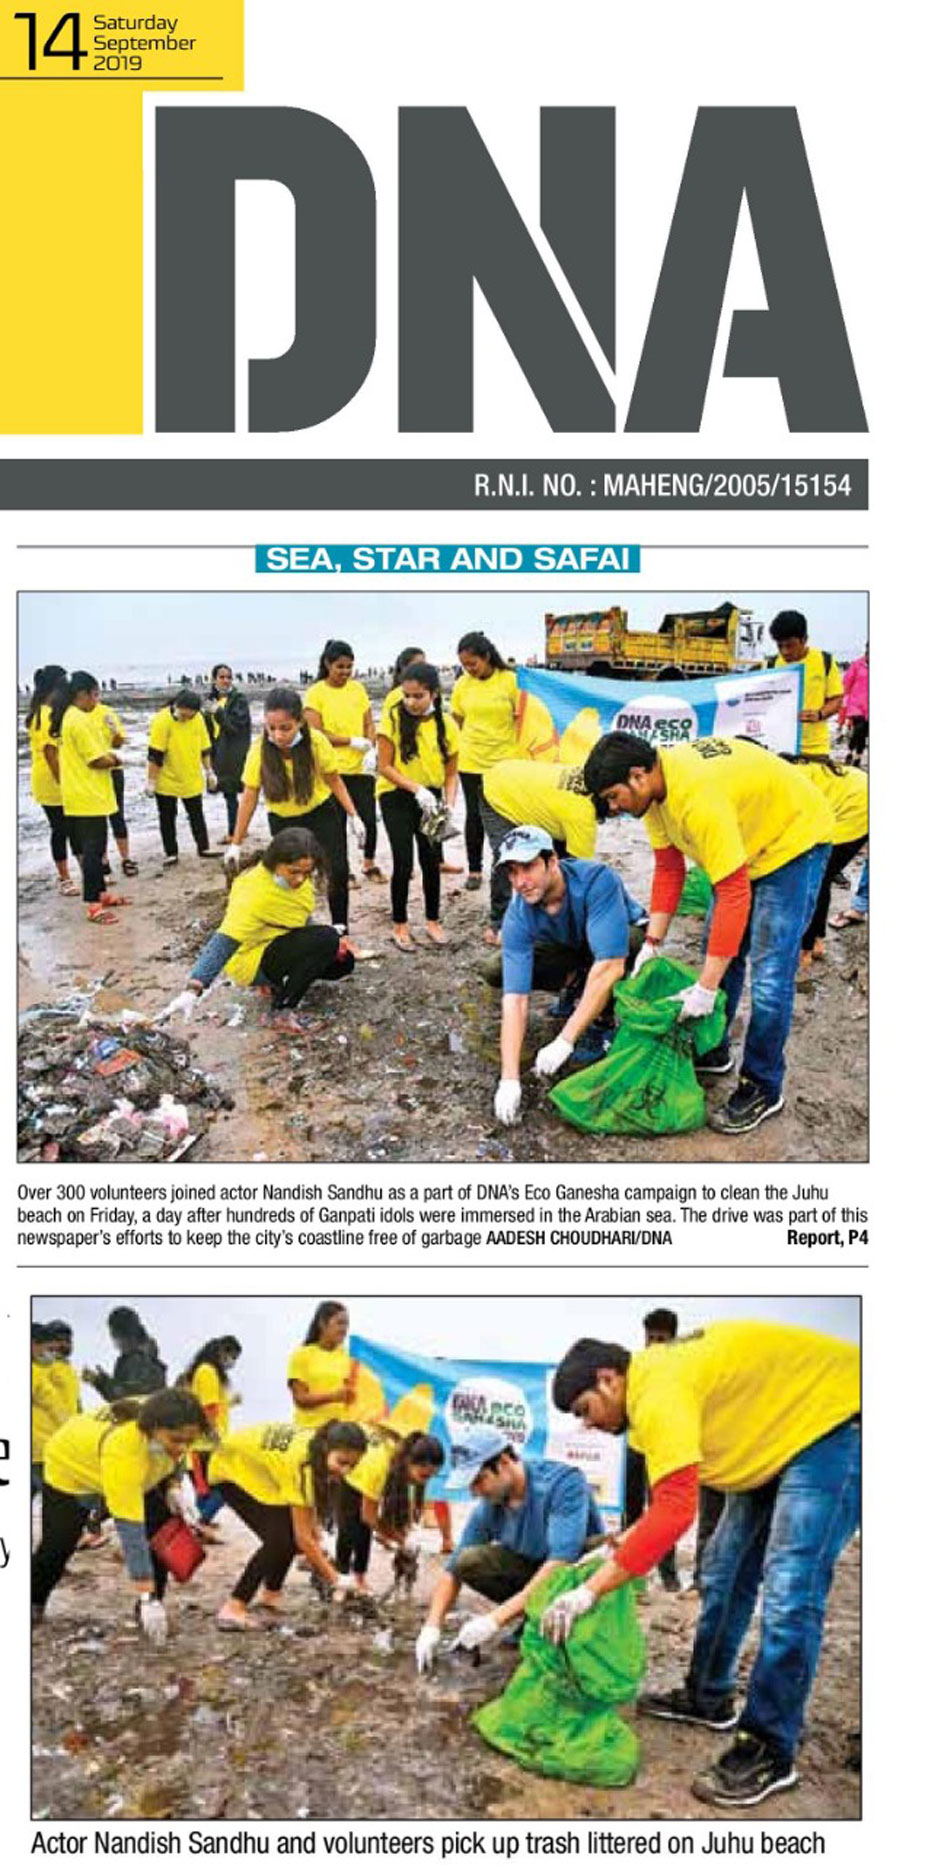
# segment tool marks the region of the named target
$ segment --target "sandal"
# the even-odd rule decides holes
[[[377,864],[374,863],[368,867],[364,867],[363,872],[363,878],[378,884],[384,884],[386,880],[385,874]]]
[[[854,926],[863,925],[866,921],[867,916],[852,909],[848,909],[831,917],[828,922],[829,926],[836,930],[844,930]]]
[[[425,933],[427,938],[437,947],[444,947],[448,946],[449,942],[448,938],[442,926],[431,927],[430,925],[425,925]]]
[[[139,872],[138,863],[133,858],[127,857],[122,861],[122,871],[125,876],[131,878],[137,876]]]
[[[481,888],[482,882],[482,874],[469,873],[463,886],[466,891],[477,891]]]
[[[130,899],[123,895],[105,892],[99,897],[99,904],[105,908],[126,907],[132,904]]]
[[[393,944],[403,953],[407,955],[412,954],[415,950],[415,942],[411,934],[407,933],[404,938],[399,937],[398,933],[394,930],[391,931],[390,937]]]
[[[71,898],[76,897],[80,894],[81,890],[71,877],[59,877],[58,886],[59,894],[63,897]]]
[[[88,906],[87,915],[88,922],[95,925],[113,925],[118,923],[117,915],[107,910],[100,902]]]

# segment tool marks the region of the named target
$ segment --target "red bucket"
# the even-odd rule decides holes
[[[149,1539],[151,1550],[168,1570],[174,1579],[181,1583],[187,1582],[206,1557],[201,1542],[188,1525],[181,1518],[174,1516],[160,1527]]]

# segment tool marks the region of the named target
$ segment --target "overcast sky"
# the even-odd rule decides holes
[[[789,1322],[853,1340],[859,1338],[859,1303],[854,1297],[673,1297],[667,1288],[656,1295],[608,1299],[593,1297],[429,1297],[357,1298],[349,1302],[352,1326],[358,1334],[386,1345],[428,1355],[497,1361],[526,1361],[554,1364],[575,1338],[588,1333],[633,1347],[642,1343],[642,1316],[655,1305],[675,1308],[683,1330],[714,1320],[742,1317]],[[239,1337],[244,1350],[234,1378],[244,1400],[235,1422],[271,1422],[289,1417],[285,1370],[289,1351],[305,1337],[316,1299],[302,1296],[128,1297],[116,1293],[105,1296],[35,1298],[35,1319],[68,1318],[75,1331],[74,1364],[112,1366],[113,1354],[105,1319],[112,1306],[125,1302],[138,1309],[174,1379],[205,1339],[225,1333]],[[96,1396],[84,1387],[84,1403],[92,1407]]]
[[[666,611],[699,610],[731,598],[767,623],[782,608],[796,608],[807,615],[811,639],[843,660],[860,654],[867,638],[867,595],[859,592],[681,590],[668,592],[616,591],[611,587],[604,591],[517,593],[364,592],[339,594],[292,591],[212,593],[194,592],[26,592],[19,597],[19,682],[31,681],[35,667],[51,662],[117,679],[128,669],[195,673],[226,657],[239,670],[285,673],[314,664],[327,637],[343,637],[353,646],[359,666],[379,666],[392,661],[403,646],[420,645],[438,664],[453,661],[459,635],[474,628],[484,629],[507,658],[543,657],[544,612],[606,608],[618,601],[628,609],[631,627],[656,627]]]

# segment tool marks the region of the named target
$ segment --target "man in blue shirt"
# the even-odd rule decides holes
[[[447,1482],[447,1489],[467,1489],[478,1501],[435,1589],[428,1615],[415,1646],[419,1672],[431,1669],[443,1622],[465,1583],[497,1604],[494,1611],[470,1617],[461,1628],[457,1642],[465,1649],[475,1649],[500,1636],[504,1628],[520,1617],[530,1594],[552,1570],[578,1559],[586,1547],[604,1538],[605,1526],[582,1470],[550,1459],[522,1461],[501,1431],[487,1427],[471,1431],[464,1444],[453,1448],[453,1470]]]
[[[501,1074],[494,1100],[495,1117],[503,1125],[515,1124],[521,1108],[520,1061],[528,1023],[531,989],[567,990],[569,1010],[560,1033],[537,1053],[533,1071],[543,1080],[553,1076],[572,1058],[586,1065],[605,1053],[613,1032],[612,990],[625,971],[631,922],[646,914],[627,894],[617,873],[600,862],[557,857],[549,834],[532,824],[513,829],[496,848],[496,862],[506,868],[513,892],[502,926],[502,975]]]

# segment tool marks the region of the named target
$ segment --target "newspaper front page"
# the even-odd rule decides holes
[[[902,810],[915,731],[914,594],[897,577],[915,416],[903,181],[913,162],[911,57],[897,19],[783,5],[765,19],[731,7],[305,7],[292,0],[183,0],[175,14],[10,9],[0,17],[5,291],[0,460],[4,599],[15,678],[16,807],[5,823],[17,1032],[4,1149],[17,1220],[5,1272],[0,1557],[8,1823],[16,1854],[385,1856],[811,1853],[841,1860],[912,1844],[911,1761],[915,1528],[904,1512],[916,1318],[887,1262],[909,1237],[919,1006],[908,920],[887,880],[917,865]],[[891,1384],[864,1475],[868,1613],[861,1624],[861,1317],[868,1398]],[[869,969],[869,771],[878,789],[880,968]],[[906,1605],[872,1634],[870,1598]],[[869,753],[870,649],[880,698]]]

